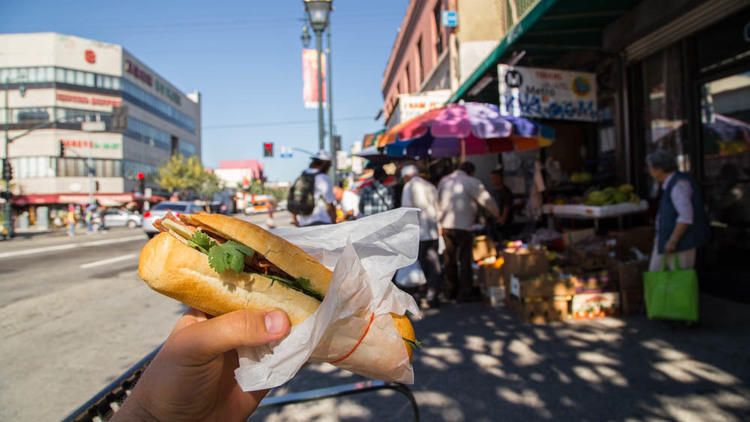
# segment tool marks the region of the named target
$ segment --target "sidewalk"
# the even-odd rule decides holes
[[[748,420],[750,416],[750,361],[746,353],[750,348],[750,306],[704,296],[701,300],[702,324],[693,328],[673,328],[640,316],[537,325],[523,325],[505,308],[491,308],[483,303],[451,305],[427,312],[424,319],[413,324],[424,347],[415,354],[416,384],[412,386],[424,421],[633,420]],[[403,396],[384,392],[290,406],[274,411],[258,412],[251,421],[304,421],[313,420],[402,421],[411,420],[410,409]],[[363,378],[325,364],[307,366],[288,384],[271,392],[277,395],[358,381]]]

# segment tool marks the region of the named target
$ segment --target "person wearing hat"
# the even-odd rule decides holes
[[[437,188],[431,183],[419,176],[417,166],[410,164],[401,169],[401,175],[405,183],[403,189],[401,206],[416,208],[420,210],[418,217],[420,229],[420,238],[418,256],[418,260],[427,280],[427,290],[424,298],[429,307],[439,307],[439,292],[442,279],[438,245],[439,234],[438,225],[438,195]]]
[[[305,174],[315,174],[314,185],[314,194],[315,205],[310,215],[302,215],[292,214],[292,220],[294,224],[301,227],[308,226],[326,224],[331,224],[336,221],[335,198],[331,181],[327,174],[331,166],[331,156],[326,150],[322,150],[313,156],[309,168],[304,171]]]

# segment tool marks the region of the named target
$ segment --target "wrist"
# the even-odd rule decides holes
[[[132,393],[122,405],[119,410],[116,411],[110,422],[128,421],[151,422],[159,422],[159,419],[149,412],[146,407]]]

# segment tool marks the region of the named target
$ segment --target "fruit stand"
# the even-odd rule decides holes
[[[592,191],[588,193],[582,203],[565,204],[563,200],[553,204],[547,204],[543,206],[542,212],[550,218],[549,227],[555,227],[556,219],[563,218],[567,219],[592,220],[597,231],[599,227],[599,221],[606,218],[617,218],[620,230],[623,226],[622,219],[626,215],[646,212],[648,208],[648,203],[637,196],[630,185],[622,185],[617,188],[609,187],[600,191]]]

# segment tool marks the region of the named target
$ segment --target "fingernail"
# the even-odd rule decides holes
[[[285,324],[285,316],[279,311],[272,311],[265,315],[265,324],[267,332],[271,334],[277,334],[281,332]]]

